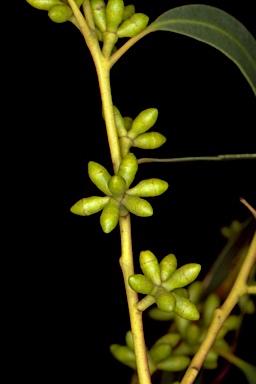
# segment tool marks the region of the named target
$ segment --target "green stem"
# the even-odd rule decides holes
[[[144,337],[142,317],[142,312],[138,311],[136,307],[138,300],[138,296],[136,292],[129,287],[128,280],[129,276],[133,275],[134,271],[132,249],[131,231],[130,218],[130,214],[125,217],[119,219],[121,240],[122,253],[120,259],[120,265],[123,273],[124,281],[128,303],[129,312],[130,316],[131,328],[133,336],[135,354],[136,358],[137,370],[140,384],[150,384],[151,382]]]
[[[174,163],[181,162],[202,161],[222,161],[243,160],[254,159],[256,158],[256,154],[254,153],[250,153],[252,154],[231,154],[212,156],[189,157],[171,158],[164,159],[152,158],[142,158],[138,160],[139,164],[151,162],[165,162]]]
[[[119,221],[121,240],[121,252],[120,263],[124,279],[130,316],[131,328],[133,336],[139,384],[151,384],[151,379],[148,365],[147,354],[144,337],[142,317],[142,313],[135,308],[138,301],[138,296],[136,292],[131,289],[128,283],[128,279],[130,275],[134,274],[134,270],[131,233],[130,214],[125,217],[120,217]],[[119,141],[115,123],[110,82],[110,70],[111,68],[110,59],[105,58],[102,54],[95,34],[89,27],[85,19],[73,0],[68,0],[79,25],[87,45],[91,53],[97,72],[100,90],[107,133],[111,157],[115,175],[118,171],[121,160],[121,155]],[[90,4],[87,0],[84,4],[84,11],[88,18],[89,25],[92,25],[90,8]]]
[[[143,31],[131,38],[123,45],[112,55],[110,59],[110,63],[111,67],[117,62],[122,55],[138,41],[145,36],[150,33],[154,31],[154,29],[149,25],[148,27],[143,30]]]
[[[115,175],[118,171],[121,160],[121,155],[118,137],[116,128],[115,123],[115,119],[113,110],[113,106],[110,83],[110,69],[111,67],[108,59],[103,56],[99,46],[98,41],[95,34],[89,27],[85,19],[73,0],[68,0],[70,5],[77,20],[79,24],[80,28],[93,59],[95,65],[98,78],[102,102],[103,106],[103,110],[107,133],[110,152]],[[86,11],[87,15],[91,15],[88,9]],[[87,3],[87,8],[91,5]]]

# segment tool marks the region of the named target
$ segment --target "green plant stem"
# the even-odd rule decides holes
[[[136,358],[137,369],[139,381],[140,384],[150,384],[151,382],[150,374],[149,370],[146,350],[144,337],[142,317],[142,312],[137,310],[136,306],[138,302],[138,296],[136,292],[129,287],[128,280],[129,276],[133,275],[134,271],[132,249],[131,231],[130,218],[130,214],[125,217],[119,219],[121,240],[121,245],[122,253],[120,259],[120,265],[123,273],[124,281],[128,303],[129,312],[130,316],[131,328],[133,336],[135,354]]]
[[[131,231],[130,214],[125,217],[120,217],[119,221],[121,240],[121,251],[120,264],[123,274],[130,316],[131,328],[133,336],[139,384],[151,384],[151,379],[148,365],[147,354],[144,337],[142,317],[142,313],[135,308],[138,301],[138,296],[136,292],[131,289],[128,283],[128,279],[130,275],[134,274],[134,269],[132,249]],[[115,122],[110,82],[110,71],[111,67],[110,60],[103,56],[98,43],[96,36],[89,27],[85,19],[73,0],[68,0],[72,9],[93,59],[98,77],[99,84],[108,139],[110,151],[114,171],[115,175],[118,171],[121,160],[121,155],[118,137]],[[86,0],[83,7],[86,16],[91,27],[92,26],[90,2]]]
[[[202,161],[224,161],[241,160],[256,159],[256,154],[252,153],[253,154],[230,154],[214,156],[210,156],[190,157],[172,158],[168,159],[148,158],[143,158],[137,160],[139,164],[151,162],[165,162],[174,163],[181,162]]]
[[[250,294],[256,294],[256,286],[248,286],[247,289],[247,293]]]
[[[108,59],[103,56],[99,46],[98,41],[95,34],[92,32],[82,14],[78,8],[73,0],[68,0],[70,5],[77,20],[79,24],[80,28],[93,59],[95,65],[98,78],[102,102],[103,111],[106,127],[110,152],[114,171],[115,175],[118,171],[121,160],[121,155],[118,136],[115,124],[115,119],[113,110],[113,106],[110,83],[110,69],[111,67]],[[86,12],[89,16],[90,12],[87,8]],[[87,7],[91,6],[87,2]]]
[[[150,25],[148,27],[143,30],[143,31],[131,38],[116,51],[110,58],[110,63],[111,67],[117,62],[122,55],[138,41],[145,36],[153,31],[153,27],[152,29]]]
[[[197,376],[205,359],[226,319],[229,315],[234,307],[237,303],[240,297],[248,292],[247,284],[247,280],[251,270],[253,266],[256,261],[256,232],[255,232],[246,256],[242,266],[234,284],[227,298],[221,307],[216,309],[214,312],[213,318],[206,335],[198,351],[191,361],[191,362],[180,384],[192,384]]]

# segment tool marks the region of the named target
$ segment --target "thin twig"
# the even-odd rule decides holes
[[[213,318],[206,335],[196,354],[193,358],[180,384],[193,384],[201,368],[203,363],[211,348],[219,332],[222,327],[224,322],[229,315],[241,296],[247,293],[247,280],[251,270],[253,266],[256,261],[256,231],[255,233],[242,266],[235,282],[227,298],[221,307],[217,308],[214,312]]]
[[[164,159],[152,158],[142,158],[138,160],[139,164],[151,162],[167,162],[174,163],[181,162],[202,161],[226,161],[241,160],[256,159],[256,153],[250,153],[248,154],[231,154],[212,156],[187,157],[173,158]]]
[[[246,206],[247,207],[254,217],[256,220],[256,211],[244,198],[240,198],[240,202]]]

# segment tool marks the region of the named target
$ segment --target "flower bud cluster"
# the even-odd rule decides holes
[[[166,142],[166,138],[161,134],[157,132],[147,132],[155,123],[158,117],[158,110],[155,108],[149,108],[140,112],[138,116],[133,120],[127,116],[123,118],[119,110],[114,105],[114,111],[116,126],[119,138],[122,156],[124,156],[129,152],[131,147],[135,147],[143,149],[155,149],[160,147]]]
[[[208,328],[212,320],[215,309],[220,306],[220,298],[214,293],[209,294],[204,302],[200,302],[200,297],[203,292],[203,284],[197,281],[191,284],[188,289],[188,293],[191,301],[196,302],[200,313],[200,320],[196,322],[190,319],[178,316],[176,312],[172,317],[167,317],[164,311],[158,308],[155,308],[149,312],[149,316],[157,320],[174,320],[172,327],[172,333],[169,333],[158,340],[156,344],[161,344],[163,340],[165,341],[179,336],[179,339],[172,351],[173,355],[184,355],[188,357],[194,356],[202,342],[206,334]],[[218,348],[230,350],[230,347],[224,338],[228,332],[238,329],[241,320],[239,316],[235,315],[230,315],[226,320],[204,362],[203,367],[207,369],[215,369],[218,365]]]
[[[73,16],[73,12],[69,5],[68,1],[66,0],[27,0],[28,3],[35,8],[42,10],[48,11],[48,15],[50,19],[54,22],[58,23],[62,23],[70,20]],[[74,0],[78,7],[79,7],[83,4],[84,0]]]
[[[103,41],[103,54],[107,57],[109,57],[113,51],[114,46],[119,38],[130,38],[136,35],[145,29],[149,21],[149,17],[142,13],[135,13],[135,9],[134,5],[129,5],[125,6],[123,0],[108,0],[106,4],[103,0],[91,0],[92,13],[98,38],[101,41]]]
[[[158,308],[164,312],[173,312],[185,319],[192,320],[194,321],[199,319],[200,315],[194,303],[189,300],[189,295],[187,291],[184,287],[193,282],[197,277],[201,269],[200,265],[195,263],[187,264],[177,269],[177,258],[172,254],[165,256],[160,263],[151,251],[142,251],[140,254],[140,264],[143,274],[135,274],[130,276],[128,281],[131,288],[137,292],[146,295],[137,305],[137,309],[142,311],[146,309],[155,302]]]
[[[147,353],[150,374],[152,375],[156,370],[162,370],[176,372],[183,370],[188,366],[190,362],[190,357],[183,355],[173,355],[172,351],[179,341],[181,337],[177,334],[168,334],[158,340]],[[125,338],[126,342],[126,345],[113,344],[110,346],[110,350],[114,357],[119,361],[128,366],[134,370],[136,370],[136,361],[134,352],[134,348],[132,332],[128,331]]]
[[[150,203],[141,197],[151,197],[158,196],[165,192],[168,187],[168,183],[162,180],[155,178],[144,180],[140,182],[134,187],[130,189],[130,186],[134,180],[138,167],[138,163],[134,154],[130,153],[124,157],[120,165],[117,175],[111,176],[103,166],[90,160],[88,167],[88,171],[90,179],[98,188],[102,192],[107,196],[103,197],[94,196],[80,200],[71,207],[71,212],[78,215],[87,216],[102,210],[100,221],[102,229],[106,233],[110,233],[116,226],[120,217],[126,216],[129,212],[142,217],[147,217],[153,215],[153,209]]]

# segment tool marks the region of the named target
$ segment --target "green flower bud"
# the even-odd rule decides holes
[[[174,310],[176,314],[177,314],[181,317],[188,320],[198,320],[200,317],[200,315],[195,305],[189,300],[172,292],[173,295],[176,301],[176,305]]]
[[[108,203],[104,208],[100,217],[100,223],[102,228],[105,233],[109,233],[117,226],[119,218],[119,205],[115,200],[111,199]]]
[[[102,51],[103,55],[107,58],[109,58],[111,55],[116,49],[115,50],[115,45],[118,40],[118,38],[116,34],[108,31],[104,31],[102,34],[103,40],[103,44]]]
[[[151,308],[148,312],[149,317],[153,319],[153,320],[162,321],[168,321],[173,320],[174,316],[174,312],[165,312],[161,310],[157,307],[153,307],[155,308]]]
[[[123,22],[119,27],[116,32],[119,38],[130,37],[132,37],[138,34],[145,29],[149,21],[149,17],[146,15],[142,13],[136,13],[133,15],[128,19]]]
[[[132,139],[134,139],[139,135],[146,132],[148,130],[154,125],[157,119],[158,115],[158,110],[155,108],[150,108],[141,112],[134,120],[131,128],[128,132],[128,136]]]
[[[125,117],[123,118],[125,127],[128,132],[130,130],[132,126],[133,120],[131,117]]]
[[[118,172],[118,175],[122,176],[125,179],[127,188],[129,188],[135,177],[136,173],[138,169],[138,162],[134,154],[132,153],[130,153],[126,156],[125,156],[121,162]]]
[[[230,351],[231,349],[231,348],[226,340],[222,339],[218,339],[218,337],[214,343],[214,347],[216,346],[218,348]]]
[[[169,344],[172,348],[176,346],[179,342],[181,338],[180,334],[176,333],[167,333],[159,339],[157,341],[155,344],[155,345],[162,344]]]
[[[161,284],[160,271],[160,269],[158,261],[156,257],[151,251],[147,250],[148,251],[142,251],[141,250],[139,259],[140,265],[140,266],[145,276],[146,276],[150,279],[151,279],[154,284],[159,285]]]
[[[148,277],[141,274],[133,274],[135,275],[131,275],[128,280],[130,287],[135,291],[142,294],[150,294],[150,293],[154,287],[154,285],[153,283]]]
[[[102,0],[91,0],[91,5],[92,13],[95,25],[98,29],[102,32],[106,31],[107,27],[106,16],[106,6],[104,1]]]
[[[119,25],[122,22],[124,9],[124,4],[123,0],[108,0],[106,7],[107,31],[115,33],[116,32]]]
[[[204,303],[203,310],[203,319],[204,325],[208,327],[210,325],[213,315],[215,309],[220,306],[220,299],[216,294],[212,293],[207,298]]]
[[[229,331],[235,330],[236,329],[240,326],[241,320],[239,317],[239,316],[234,315],[230,315],[225,321],[223,325],[223,327]]]
[[[166,138],[161,134],[157,132],[147,132],[136,137],[133,142],[133,147],[135,147],[143,149],[154,149],[158,148],[163,145],[166,141]]]
[[[163,310],[161,311],[170,312],[175,310],[175,308],[176,302],[174,297],[171,293],[164,290],[159,294],[161,295],[157,295],[156,299],[156,303],[159,309]]]
[[[126,333],[126,337],[125,338],[127,346],[133,351],[134,351],[134,345],[132,333],[133,332],[129,331]]]
[[[48,13],[49,18],[54,22],[57,23],[62,23],[68,21],[73,14],[73,13],[70,7],[64,4],[60,4],[62,5],[56,5],[52,7],[51,8]]]
[[[111,177],[107,170],[101,165],[95,162],[91,161],[88,164],[88,171],[89,177],[91,180],[97,187],[99,189],[106,195],[111,195],[108,185],[109,182]]]
[[[102,197],[93,196],[88,198],[84,198],[80,200],[71,207],[70,211],[75,214],[77,215],[84,216],[88,216],[92,214],[96,213],[102,210],[109,201],[110,198],[106,196]]]
[[[193,323],[188,325],[186,332],[186,341],[189,345],[193,345],[198,344],[198,342],[201,331],[198,325]]]
[[[184,318],[183,318],[176,314],[174,318],[176,327],[177,330],[183,339],[187,338],[186,337],[187,331],[187,329],[190,323],[190,321]]]
[[[170,345],[171,344],[157,344],[159,345],[154,345],[149,352],[154,362],[158,362],[163,360],[167,358],[167,357],[171,355],[172,349]]]
[[[168,291],[170,291],[176,288],[180,288],[185,286],[189,284],[194,281],[197,277],[201,269],[201,267],[199,264],[191,263],[183,266],[179,268],[173,273],[169,279],[162,284],[163,287]]]
[[[205,361],[208,365],[208,363],[213,363],[217,362],[218,356],[218,354],[214,351],[211,349],[205,359]],[[208,368],[209,370],[209,365]]]
[[[129,348],[126,346],[122,346],[117,344],[113,344],[110,346],[110,350],[114,357],[119,361],[133,369],[136,370],[136,364],[135,355],[133,351]]]
[[[124,7],[123,17],[123,21],[124,21],[130,18],[135,12],[135,6],[133,5],[128,5]]]
[[[122,177],[118,175],[115,175],[111,177],[108,184],[109,189],[112,194],[117,197],[122,196],[126,189],[126,183],[123,177]]]
[[[134,187],[128,190],[127,189],[127,194],[129,194],[129,196],[152,197],[158,196],[162,194],[166,191],[168,187],[168,183],[166,181],[159,179],[155,178],[151,178],[151,179],[144,180],[140,182]]]
[[[173,355],[158,363],[157,364],[157,369],[159,369],[165,371],[175,372],[184,370],[188,366],[190,362],[190,358],[186,356],[182,355]]]
[[[163,282],[170,278],[170,277],[172,274],[177,268],[177,260],[174,254],[169,254],[162,259],[160,263],[161,281]]]
[[[127,133],[124,123],[123,117],[122,116],[120,112],[117,108],[118,107],[113,106],[114,113],[116,126],[119,138],[120,137],[125,136]]]
[[[217,361],[208,361],[207,358],[206,358],[203,364],[203,368],[206,369],[215,369],[219,366],[218,365]]]
[[[196,281],[189,285],[188,289],[189,295],[190,300],[195,303],[199,301],[200,297],[203,292],[203,286],[202,282],[198,281]]]
[[[178,295],[183,297],[187,299],[189,299],[189,294],[187,289],[183,288],[178,288],[176,289],[175,289],[171,292],[178,294]]]
[[[123,197],[122,203],[127,209],[130,212],[138,216],[143,217],[148,217],[153,215],[153,209],[151,205],[145,200],[138,197],[126,195],[125,193],[124,199]]]
[[[40,9],[38,10],[43,10],[48,11],[55,5],[60,5],[64,4],[60,1],[58,0],[26,0],[27,2],[28,3],[35,8]]]
[[[120,138],[119,141],[121,152],[121,154],[122,158],[123,158],[129,154],[130,148],[131,148],[133,144],[132,140],[127,137],[124,136]]]
[[[96,27],[95,26],[95,30],[98,41],[102,42],[103,40],[103,36],[101,31]]]
[[[248,296],[250,295],[244,295],[242,296],[241,296],[238,302],[238,304],[240,308],[242,311],[243,312],[247,314],[253,314],[255,311],[255,307],[254,303],[250,297]]]

